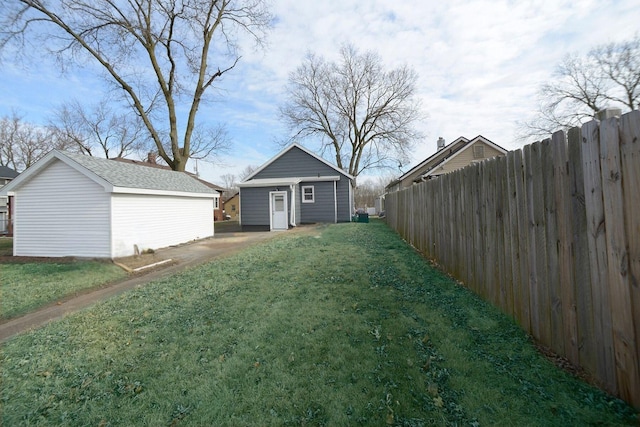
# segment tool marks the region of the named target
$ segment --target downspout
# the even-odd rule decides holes
[[[290,186],[292,203],[291,202],[290,219],[290,223],[292,227],[296,227],[295,217],[296,207],[296,195],[297,191],[295,189],[295,184],[291,184]]]

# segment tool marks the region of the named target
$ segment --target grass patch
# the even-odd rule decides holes
[[[0,256],[12,256],[13,254],[13,239],[8,237],[0,237]]]
[[[0,288],[0,319],[6,319],[24,314],[32,310],[83,290],[94,287],[125,277],[126,273],[118,267],[110,263],[95,261],[73,261],[69,262],[50,262],[4,263],[0,264],[0,277],[2,278]]]
[[[537,353],[523,332],[504,316],[431,267],[380,221],[367,224],[340,224],[318,228],[317,234],[287,233],[232,256],[184,272],[121,295],[61,321],[4,343],[0,360],[2,420],[3,425],[213,425],[226,426],[271,425],[387,425],[410,426],[435,425],[637,425],[636,414],[629,406],[565,374]]]

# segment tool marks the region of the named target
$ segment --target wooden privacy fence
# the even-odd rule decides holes
[[[388,224],[417,249],[436,261],[469,288],[510,315],[537,340],[586,370],[602,388],[640,408],[640,111],[634,111],[621,117],[586,123],[582,127],[554,133],[551,139],[529,145],[501,157],[482,162],[386,196],[385,207]]]

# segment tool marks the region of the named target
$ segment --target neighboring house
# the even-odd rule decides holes
[[[185,173],[197,179],[204,184],[218,192],[220,197],[214,200],[213,217],[215,221],[224,220],[224,203],[222,200],[223,188],[217,185],[201,179],[194,173],[185,171]],[[144,166],[167,170],[171,170],[170,166],[159,164],[157,162],[155,153],[149,152],[146,161],[141,161],[119,157],[111,159],[111,160]]]
[[[54,150],[22,173],[0,191],[0,196],[14,195],[14,255],[56,257],[69,256],[107,258],[128,256],[150,249],[155,249],[212,236],[214,232],[214,223],[211,217],[214,200],[220,196],[217,192],[187,174],[164,169],[144,167],[138,165]]]
[[[0,197],[0,234],[11,234],[11,212],[9,200],[9,197],[5,196]],[[18,172],[6,166],[0,166],[0,189],[18,176]]]
[[[508,151],[480,135],[470,140],[464,137],[460,137],[446,146],[443,138],[439,138],[438,143],[438,151],[434,154],[412,168],[396,180],[387,185],[386,192],[391,192],[400,190],[409,187],[415,183],[434,178],[439,176],[465,167],[473,163],[494,157],[506,155]]]
[[[240,204],[239,192],[237,192],[224,202],[225,211],[232,221],[238,221],[240,212]]]
[[[297,144],[293,144],[282,151],[239,184],[240,190],[240,223],[243,229],[285,230],[292,226],[308,223],[327,223],[350,222],[353,208],[353,193],[354,177]]]

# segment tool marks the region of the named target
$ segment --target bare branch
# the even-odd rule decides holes
[[[586,57],[567,55],[556,71],[554,80],[541,86],[538,96],[539,106],[534,118],[527,122],[519,123],[520,138],[524,140],[532,138],[541,139],[548,138],[554,131],[580,125],[584,121],[594,118],[596,113],[602,109],[612,107],[618,107],[625,111],[636,109],[640,103],[640,35],[629,41],[604,45],[592,49]]]
[[[259,44],[263,43],[271,18],[263,0],[71,0],[48,2],[41,0],[8,0],[0,28],[0,48],[13,43],[19,45],[40,35],[44,36],[43,44],[61,65],[86,61],[98,64],[116,90],[120,91],[145,127],[159,154],[174,169],[182,171],[192,154],[214,156],[218,147],[215,142],[207,149],[203,140],[197,141],[197,148],[192,147],[198,110],[205,94],[219,78],[236,66],[240,58],[237,41],[241,34],[247,34]],[[181,121],[178,116],[186,111]]]

